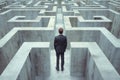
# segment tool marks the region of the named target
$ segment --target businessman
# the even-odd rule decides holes
[[[66,49],[67,45],[67,40],[66,36],[63,35],[63,28],[59,28],[58,32],[59,30],[59,35],[55,37],[54,42],[54,46],[56,53],[56,70],[59,71],[59,59],[61,56],[61,71],[64,71],[64,53]]]

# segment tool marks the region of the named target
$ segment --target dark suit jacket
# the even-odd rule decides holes
[[[56,53],[64,53],[66,49],[67,45],[67,40],[66,36],[62,35],[59,35],[55,37],[54,42],[54,47],[56,51]]]

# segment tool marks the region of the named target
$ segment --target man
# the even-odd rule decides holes
[[[64,68],[64,53],[66,49],[67,45],[67,40],[66,36],[63,35],[63,28],[59,28],[59,34],[61,35],[56,36],[54,40],[54,46],[56,53],[57,60],[55,61],[57,62],[56,65],[56,70],[59,71],[59,59],[61,55],[61,69],[63,72]]]

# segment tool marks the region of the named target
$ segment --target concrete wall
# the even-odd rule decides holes
[[[113,21],[113,26],[112,24],[113,28],[112,26],[112,32],[111,30],[112,34],[113,34],[118,38],[120,38],[120,21],[119,23],[120,18],[120,14],[116,14]]]
[[[108,8],[109,6],[109,4],[110,0],[94,0],[96,1],[101,5],[102,5]]]
[[[109,61],[110,59],[110,61],[118,72],[119,74],[120,72],[120,65],[118,61],[120,60],[119,53],[120,47],[119,49],[120,45],[119,42],[108,30],[104,29],[98,30],[101,28],[97,29],[96,27],[96,31],[94,28],[94,31],[92,27],[92,29],[88,28],[87,29],[83,28],[75,29],[73,28],[74,31],[70,30],[67,30],[66,33],[68,40],[68,49],[70,46],[69,47],[70,42],[96,42],[104,53],[108,59]],[[77,35],[78,36],[73,36],[73,35]]]
[[[71,61],[70,74],[73,76],[77,76],[86,78],[85,77],[86,73],[87,59],[87,47],[86,49],[82,48],[81,49],[75,48],[76,49],[71,48],[71,59],[70,63]]]
[[[40,76],[42,80],[45,78],[47,78],[50,74],[50,60],[49,43],[47,42],[25,42],[20,48],[15,55],[11,60],[9,64],[7,66],[3,72],[0,77],[0,80],[11,80],[9,79],[14,80],[35,80],[35,78],[39,76],[39,78]]]
[[[99,31],[91,30],[83,30],[86,28],[83,29],[79,30],[81,29],[74,30],[76,29],[72,30],[73,29],[69,30],[67,28],[66,35],[68,39],[68,48],[70,48],[70,42],[99,42],[100,36],[100,32]],[[75,35],[77,36],[74,36]]]
[[[86,80],[119,80],[120,78],[120,77],[116,70],[115,69],[106,57],[105,55],[99,47],[95,42],[71,42],[71,70],[70,68],[71,72],[71,75],[74,76],[84,77],[85,79]],[[113,76],[114,74],[114,78]]]
[[[119,9],[120,11],[119,7],[120,8],[119,6],[120,4],[119,0],[111,0],[109,3],[109,8],[118,12],[120,12]]]
[[[82,16],[76,17],[71,17],[73,16],[69,17],[71,25],[73,26],[71,27],[97,27],[95,26],[100,27],[104,27],[110,31],[111,31],[112,25],[112,21],[109,19],[103,16],[93,16],[93,19],[90,20],[90,19],[85,20]],[[100,19],[95,19],[98,18]]]
[[[44,48],[40,49],[35,48],[33,49],[32,49],[23,67],[20,73],[19,74],[18,79],[16,80],[35,80],[37,76],[38,77],[40,78],[38,79],[44,79],[48,77],[49,77],[50,73],[50,54],[49,49],[42,49]]]
[[[5,13],[1,13],[0,16],[0,29],[1,27],[0,31],[1,35],[0,33],[0,39],[8,33],[12,28],[7,24],[7,20],[8,20],[14,16],[14,13],[8,12],[3,12]]]
[[[118,72],[120,75],[120,65],[118,61],[120,60],[119,54],[120,48],[116,47],[114,43],[110,43],[113,42],[115,41],[116,44],[118,42],[113,39],[115,37],[111,37],[110,41],[107,37],[106,39],[106,35],[102,33],[101,33],[99,42],[98,43],[98,44],[106,56],[110,61]],[[118,45],[119,45],[119,44],[118,43]]]
[[[34,19],[35,18],[31,19],[26,19],[26,16],[24,19],[23,16],[17,16],[19,17],[16,16],[14,17],[8,21],[8,25],[14,27],[24,27],[22,26],[27,27],[33,27],[31,26],[38,27],[48,27],[49,22],[50,18],[51,17],[37,17]],[[16,19],[16,17],[17,17],[17,18]],[[53,23],[54,25],[54,22]]]
[[[29,32],[30,27],[27,31],[24,31],[24,29],[20,31],[16,29],[16,30],[15,34],[14,32],[14,30],[7,34],[9,34],[9,35],[6,35],[3,39],[0,44],[1,46],[0,50],[1,54],[1,63],[3,63],[0,68],[0,73],[3,71],[6,66],[10,61],[17,51],[24,41],[25,42],[33,42],[31,41],[38,42],[43,42],[48,41],[46,42],[51,42],[50,46],[52,47],[53,46],[52,42],[53,44],[53,37],[54,39],[53,30],[51,29],[43,29],[43,30],[38,28],[38,29],[32,31],[30,30]],[[6,41],[6,37],[8,40],[9,41]],[[11,35],[13,33],[14,33],[13,37],[12,35]],[[10,37],[8,38],[7,36],[8,36]]]
[[[49,22],[51,22],[50,19],[53,19],[52,20],[52,26],[54,27],[55,22],[54,18],[55,19],[52,15],[51,18],[48,16],[49,17],[43,16],[39,17],[38,15],[39,15],[40,10],[26,10],[26,12],[23,8],[23,10],[9,10],[0,14],[0,26],[1,24],[0,29],[1,27],[0,31],[1,35],[0,33],[0,38],[1,38],[7,34],[12,28],[17,27],[33,27],[31,26],[38,27],[49,27],[50,26],[51,28],[51,25],[49,25]],[[15,20],[17,19],[13,19],[16,17],[20,18],[22,19]],[[25,16],[25,18],[22,18],[18,16]]]
[[[79,10],[80,14],[82,15],[84,19],[90,19],[88,20],[93,19],[93,16],[99,16],[97,15],[101,16],[104,16],[108,17],[109,11],[108,13],[107,9],[100,9],[102,10],[96,9],[82,9],[84,10],[80,9]]]

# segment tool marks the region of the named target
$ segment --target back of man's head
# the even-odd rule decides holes
[[[63,32],[63,28],[59,28],[59,33],[62,34]]]

